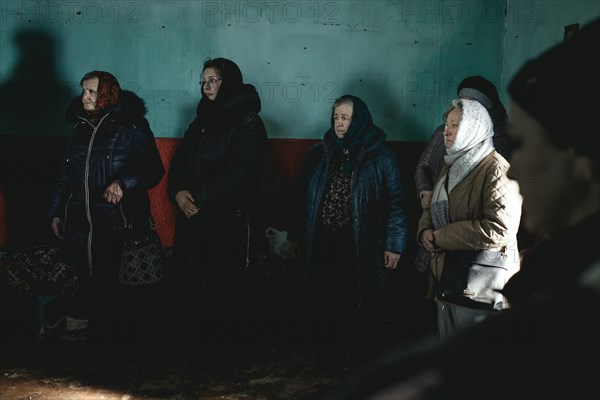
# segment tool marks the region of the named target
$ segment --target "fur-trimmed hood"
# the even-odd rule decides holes
[[[102,115],[111,112],[111,118],[117,121],[136,121],[145,117],[147,110],[144,100],[131,91],[125,90],[121,90],[118,103],[113,107],[107,108]],[[67,122],[72,123],[78,120],[78,117],[84,118],[88,118],[88,113],[84,110],[82,102],[82,95],[79,95],[73,99],[68,107],[65,115]]]

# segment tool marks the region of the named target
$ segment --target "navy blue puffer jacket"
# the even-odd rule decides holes
[[[62,161],[60,173],[50,204],[48,216],[61,218],[65,228],[64,236],[65,242],[88,246],[89,242],[93,245],[102,241],[109,242],[117,240],[125,234],[126,223],[140,230],[148,228],[150,212],[150,203],[147,191],[159,183],[164,174],[164,167],[159,154],[153,134],[145,117],[146,109],[143,100],[132,92],[123,90],[120,95],[118,103],[97,120],[96,126],[88,119],[81,102],[81,96],[75,97],[67,111],[67,121],[72,124],[72,135]],[[121,203],[114,205],[102,198],[107,185],[119,180],[124,193]]]
[[[375,127],[369,135],[368,139],[363,141],[357,151],[356,164],[352,171],[352,226],[354,242],[348,246],[349,251],[355,251],[357,274],[361,294],[364,295],[374,288],[382,289],[388,270],[384,266],[384,250],[400,254],[405,253],[407,242],[407,221],[403,208],[404,188],[396,155],[384,145],[386,136],[383,131]],[[306,280],[315,279],[317,272],[311,269],[314,246],[314,236],[333,165],[332,158],[336,149],[335,134],[331,128],[325,134],[322,141],[309,149],[298,178],[297,218],[290,232],[290,240],[302,242],[306,264]],[[359,110],[356,106],[365,104],[355,97],[353,121]],[[365,105],[363,112],[367,113],[366,120],[373,122]]]

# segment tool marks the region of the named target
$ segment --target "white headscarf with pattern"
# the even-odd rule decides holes
[[[488,155],[494,150],[492,138],[493,134],[493,123],[487,110],[479,101],[464,99],[456,99],[451,102],[454,107],[462,110],[462,114],[454,143],[452,147],[446,150],[445,162],[452,165],[447,173],[439,178],[434,189],[432,197],[431,212],[434,225],[436,229],[449,224],[448,201],[448,194]],[[448,179],[447,191],[445,183]]]

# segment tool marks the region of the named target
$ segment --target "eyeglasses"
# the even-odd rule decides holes
[[[222,78],[221,78],[212,77],[207,80],[202,80],[198,83],[203,87],[203,86],[208,83],[210,87],[214,87],[218,81],[222,80]]]

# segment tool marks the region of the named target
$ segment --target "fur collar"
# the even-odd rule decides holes
[[[135,121],[144,118],[147,112],[144,100],[131,91],[126,90],[122,90],[119,96],[119,101],[114,107],[108,108],[105,111],[102,115],[104,115],[109,112],[111,113],[111,119],[118,121]],[[66,116],[67,122],[71,123],[78,121],[78,117],[89,118],[83,107],[81,99],[82,98],[81,94],[73,99],[67,109]]]

